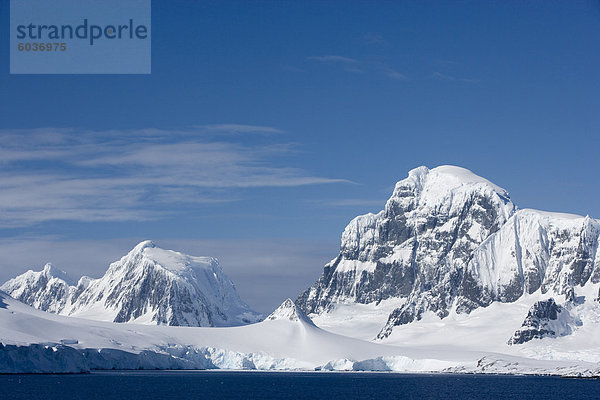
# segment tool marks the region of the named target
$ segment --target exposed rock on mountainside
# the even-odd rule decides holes
[[[536,338],[539,339],[546,337],[566,336],[572,332],[572,326],[576,323],[575,319],[571,316],[568,310],[555,303],[553,298],[543,301],[539,301],[534,304],[529,311],[522,325],[521,329],[517,330],[508,342],[509,345],[522,344]]]
[[[473,258],[467,267],[460,289],[459,310],[467,312],[476,307],[489,305],[492,301],[513,302],[526,293],[530,294],[540,289],[544,293],[550,291],[571,296],[573,286],[582,286],[589,282],[596,283],[600,282],[600,260],[597,252],[600,233],[600,223],[594,219],[567,214],[549,213],[532,210],[520,210],[494,235],[474,252]]]

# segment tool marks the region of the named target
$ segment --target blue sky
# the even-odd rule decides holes
[[[268,311],[287,296],[294,297],[317,278],[324,263],[336,255],[340,233],[354,215],[381,210],[394,184],[416,166],[461,165],[507,189],[518,206],[600,216],[597,150],[600,146],[600,1],[518,1],[402,2],[366,1],[228,2],[154,1],[152,11],[152,75],[8,75],[8,48],[0,46],[0,243],[4,265],[0,266],[0,281],[50,260],[73,275],[98,275],[139,240],[150,238],[163,246],[200,255],[216,255],[247,301],[261,311]],[[3,43],[8,43],[8,1],[0,5]]]

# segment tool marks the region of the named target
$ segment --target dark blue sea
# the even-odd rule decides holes
[[[74,399],[92,400],[122,399],[126,400],[141,399],[147,400],[154,399],[324,399],[336,400],[365,399],[385,400],[390,399],[443,399],[447,400],[484,399],[553,399],[568,400],[600,399],[600,380],[510,376],[367,373],[325,373],[192,371],[188,372],[172,371],[143,372],[117,371],[75,375],[0,375],[0,400],[23,399],[65,400]]]

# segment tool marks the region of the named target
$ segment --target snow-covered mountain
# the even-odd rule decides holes
[[[209,257],[194,257],[170,250],[161,249],[149,240],[140,243],[119,261],[112,263],[104,276],[98,279],[83,277],[75,284],[61,271],[49,264],[40,272],[29,271],[3,284],[0,288],[11,296],[41,310],[59,314],[106,321],[181,326],[233,326],[256,322],[261,317],[241,300],[232,282],[223,272],[216,259]]]
[[[535,292],[554,294],[573,301],[575,288],[600,282],[600,256],[597,252],[600,229],[600,222],[588,217],[517,209],[505,190],[463,168],[451,166],[433,168],[419,167],[409,172],[409,177],[397,183],[392,195],[381,212],[356,217],[346,228],[342,236],[340,254],[326,266],[320,279],[296,300],[297,304],[318,323],[332,328],[338,323],[350,326],[375,316],[380,324],[379,339],[387,338],[397,326],[409,324],[419,320],[427,313],[432,313],[442,320],[451,314],[467,314],[480,307],[485,307],[495,302],[510,303]],[[387,321],[381,319],[381,310],[386,310]]]
[[[66,273],[50,264],[46,264],[42,271],[37,272],[30,270],[14,279],[8,281],[2,286],[3,290],[27,304],[44,311],[55,313],[60,313],[68,304],[72,289],[73,283]]]

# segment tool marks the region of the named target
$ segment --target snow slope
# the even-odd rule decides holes
[[[572,332],[565,336],[534,339],[524,344],[512,345],[507,344],[516,330],[520,329],[532,305],[536,302],[550,298],[549,294],[542,294],[540,290],[533,294],[524,296],[513,303],[495,302],[486,308],[479,308],[468,314],[451,313],[447,318],[442,319],[432,314],[428,314],[419,321],[396,328],[390,336],[380,342],[391,345],[404,346],[412,345],[416,348],[453,348],[457,350],[477,351],[499,353],[541,360],[576,360],[600,364],[600,304],[597,300],[599,285],[588,285],[575,291],[579,299],[578,303],[567,303],[565,309],[572,318],[557,321],[566,325],[554,327]],[[556,301],[564,304],[564,297],[554,297]]]
[[[240,299],[233,283],[223,272],[216,259],[209,257],[194,257],[170,250],[161,249],[150,241],[143,241],[119,261],[112,263],[104,276],[98,279],[82,277],[76,285],[72,284],[65,273],[49,265],[40,272],[29,271],[3,284],[0,288],[13,297],[42,310],[55,313],[105,321],[182,326],[232,326],[256,322],[261,317]]]
[[[244,326],[219,328],[187,327],[123,324],[89,320],[46,313],[32,308],[0,292],[0,372],[79,372],[91,369],[128,369],[149,368],[153,369],[202,368],[304,370],[356,370],[412,372],[439,371],[474,372],[486,372],[482,365],[494,372],[504,369],[524,373],[583,375],[600,375],[599,365],[578,361],[538,361],[512,355],[467,350],[385,345],[355,339],[328,332],[316,326],[288,299],[263,322]]]

